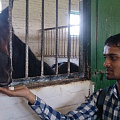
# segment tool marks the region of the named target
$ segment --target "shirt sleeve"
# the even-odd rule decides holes
[[[79,107],[74,111],[70,111],[69,113],[65,114],[65,115],[55,110],[44,102],[43,100],[36,96],[36,100],[34,104],[35,105],[30,105],[32,104],[28,103],[33,110],[38,114],[41,119],[46,120],[96,120],[97,118],[97,114],[98,108],[96,106],[97,98],[98,96],[100,91],[98,91],[94,93],[90,96],[91,97],[84,102],[86,103],[82,103],[80,107]]]

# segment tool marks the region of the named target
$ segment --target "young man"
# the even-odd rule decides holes
[[[98,118],[98,112],[97,101],[98,97],[101,92],[101,90],[99,90],[91,95],[89,99],[74,111],[70,111],[69,113],[65,115],[58,112],[54,110],[40,99],[40,98],[31,93],[27,87],[23,86],[18,86],[20,87],[16,87],[15,90],[12,91],[5,88],[0,88],[0,92],[1,92],[8,95],[8,96],[17,97],[23,97],[25,98],[30,102],[28,103],[35,112],[39,115],[41,119],[52,120],[94,120]],[[105,120],[120,120],[120,34],[118,34],[108,38],[105,43],[103,55],[105,59],[104,65],[106,69],[106,78],[109,80],[116,80],[116,84],[114,85],[108,90],[103,103],[102,112],[102,119]]]

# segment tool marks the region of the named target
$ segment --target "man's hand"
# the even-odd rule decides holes
[[[35,104],[34,103],[36,99],[36,96],[25,86],[18,86],[13,89],[15,90],[9,90],[8,86],[7,88],[0,87],[0,92],[7,95],[11,97],[23,97],[28,100],[31,104]]]

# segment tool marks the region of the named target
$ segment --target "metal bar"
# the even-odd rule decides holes
[[[44,50],[44,0],[42,0],[42,15],[41,28],[42,26],[41,35],[41,76],[43,76],[44,72],[44,59],[43,61],[44,57],[43,58]]]
[[[68,17],[68,75],[70,72],[70,63],[71,49],[71,42],[70,29],[70,19],[71,5],[71,0],[69,0],[69,4]]]
[[[48,48],[47,45],[48,47],[47,41],[48,43],[47,38],[47,32],[49,31],[46,31],[46,55],[49,55],[47,54],[48,52]]]
[[[40,34],[38,30],[38,54],[40,55],[41,54],[40,51]]]
[[[77,45],[79,44],[78,41],[77,37],[76,35],[76,39],[75,50],[75,56],[77,57],[78,56],[77,51]]]
[[[51,46],[50,48],[51,50],[51,54],[49,55],[52,55],[52,48],[53,50],[52,45],[52,29],[51,32],[51,44],[50,42]]]
[[[55,70],[57,76],[58,73],[58,0],[56,0],[56,69]]]
[[[68,25],[64,26],[59,26],[58,29],[64,28],[68,28]],[[46,30],[56,29],[56,27],[51,27],[53,28],[46,28],[43,30],[47,31]],[[77,25],[70,25],[71,27],[78,26],[80,24],[75,24]]]
[[[48,31],[48,55],[50,55],[50,31]]]
[[[65,29],[65,33],[64,44],[64,56],[65,58],[65,53],[66,49],[65,51],[66,46],[65,48],[66,38],[66,27]]]
[[[48,31],[44,31],[44,44],[45,42],[44,47],[44,55],[46,55],[46,47],[47,49],[46,44],[47,46],[46,41],[46,32]]]
[[[87,79],[83,78],[83,74],[82,73],[78,74],[80,73],[73,73],[69,74],[65,74],[57,75],[48,76],[40,77],[42,76],[34,77],[23,78],[16,80],[18,81],[14,81],[13,80],[12,85],[16,86],[19,85],[28,85],[29,86],[30,84],[32,88],[33,86],[32,85],[35,85],[35,87],[38,87],[38,84],[43,83],[41,84],[42,86],[44,82],[44,85],[51,85],[49,84],[53,85],[53,82],[55,85],[54,81],[58,81],[57,84],[61,81],[61,84],[63,84],[63,80],[66,81],[65,84],[68,80],[69,81],[68,84],[70,81],[73,82],[73,79],[79,81],[77,80],[81,81],[85,80],[86,82],[86,80]]]
[[[83,1],[81,0],[79,2],[79,15],[80,19],[79,32],[79,71],[80,73],[85,71],[84,64],[84,60],[83,47]]]
[[[84,25],[83,30],[84,31],[83,34],[84,38],[83,36],[83,57],[84,61],[83,59],[84,63],[84,77],[89,78],[89,73],[88,60],[88,53],[89,55],[88,50],[88,43],[87,45],[88,41],[87,37],[89,32],[88,33],[89,28],[88,30],[87,27],[91,28],[88,26],[88,21],[87,23],[88,17],[87,18],[88,14],[87,16],[88,12],[88,3],[89,5],[88,1],[83,1],[83,12],[84,16],[83,17],[83,21],[86,21],[82,24]]]
[[[62,45],[63,47],[63,27],[62,29]],[[62,47],[61,52],[61,53],[63,57],[63,49]]]
[[[9,0],[9,20],[8,18],[9,22],[9,36],[10,44],[9,42],[10,49],[10,53],[11,65],[12,68],[12,10],[13,4],[13,0]],[[10,76],[12,79],[12,70]]]
[[[49,37],[49,31],[47,31],[47,55],[49,55],[49,39],[50,35]]]
[[[59,55],[61,55],[60,48],[61,50],[61,41],[60,38],[61,40],[60,33],[60,28],[59,30]]]
[[[75,36],[73,34],[73,59],[75,56],[74,52],[75,54],[74,49],[76,48],[74,48],[75,46],[75,42],[74,38]]]
[[[53,51],[53,55],[54,57],[56,53],[55,49],[56,51],[56,30],[54,30],[54,38]]]
[[[26,33],[25,37],[26,49],[26,57],[25,61],[26,59],[25,64],[25,76],[27,79],[28,75],[28,47],[29,41],[28,43],[29,39],[28,41],[29,37],[28,39],[29,34],[28,29],[29,23],[29,19],[28,21],[29,17],[29,0],[26,0]]]

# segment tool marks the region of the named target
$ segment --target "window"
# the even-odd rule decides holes
[[[72,25],[70,28],[70,34],[71,36],[75,36],[79,35],[79,27],[80,19],[79,12],[74,12],[72,11],[70,15],[70,25]]]

